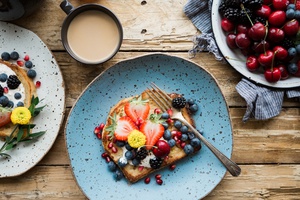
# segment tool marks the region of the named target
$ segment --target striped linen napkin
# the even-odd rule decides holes
[[[247,108],[243,119],[244,123],[252,117],[259,120],[265,120],[276,116],[280,113],[282,106],[285,93],[288,98],[300,98],[300,88],[295,88],[287,90],[279,89],[273,89],[266,87],[260,86],[242,77],[242,80],[237,84],[236,89],[239,94],[244,98],[247,104]],[[213,37],[211,23],[211,10],[212,0],[188,0],[183,9],[183,10],[187,17],[191,20],[195,27],[201,31],[201,34],[194,37],[194,41],[193,41],[195,45],[193,49],[188,52],[194,56],[197,52],[207,51],[214,54],[216,59],[221,61],[224,60],[222,55],[219,51]]]

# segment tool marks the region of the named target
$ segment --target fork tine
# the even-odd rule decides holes
[[[169,103],[171,102],[172,102],[172,101],[171,97],[167,96],[169,95],[167,94],[155,84],[156,83],[151,82],[152,86],[153,89],[153,85],[159,92],[157,93],[161,93],[165,96],[160,95],[161,97],[162,98],[167,102],[170,107],[173,106]]]
[[[155,91],[154,93],[152,89],[147,88],[148,92],[147,90],[146,92],[148,95],[160,108],[164,112],[168,110],[168,106],[158,97],[156,93],[157,93],[157,90],[155,94]]]

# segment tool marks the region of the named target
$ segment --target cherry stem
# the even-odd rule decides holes
[[[245,9],[244,5],[242,3],[240,6],[241,8],[245,13],[251,24],[252,27],[253,25],[253,23],[251,19]]]
[[[273,71],[274,64],[275,56],[278,52],[278,51],[277,49],[274,53],[274,54],[272,58],[271,71],[272,73]]]

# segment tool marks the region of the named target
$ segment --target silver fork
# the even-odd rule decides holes
[[[217,157],[230,173],[233,176],[239,176],[241,172],[240,168],[237,164],[227,157],[209,142],[207,141],[205,137],[203,137],[188,121],[187,122],[183,116],[181,111],[177,109],[173,108],[171,103],[172,101],[171,97],[168,95],[156,85],[153,83],[151,83],[151,89],[147,88],[149,92],[147,92],[147,93],[152,100],[158,105],[163,112],[167,111],[168,109],[172,109],[173,113],[170,117],[173,119],[179,120],[187,126],[214,154]]]

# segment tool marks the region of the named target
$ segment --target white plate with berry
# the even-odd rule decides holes
[[[37,91],[37,95],[40,101],[37,107],[45,106],[38,116],[33,118],[33,124],[37,124],[32,130],[33,134],[42,131],[46,131],[45,134],[39,137],[34,141],[18,143],[16,147],[4,152],[10,155],[10,157],[0,156],[0,178],[17,176],[22,174],[32,168],[45,156],[52,146],[57,136],[63,119],[65,106],[65,92],[63,78],[59,67],[54,57],[43,41],[34,33],[26,29],[10,23],[0,22],[0,50],[1,58],[7,59],[8,61],[17,65],[28,72],[31,69],[30,75]],[[8,94],[14,91],[11,89],[7,89],[2,96],[14,96]],[[1,74],[5,74],[6,70],[3,64]],[[1,139],[0,146],[1,146],[5,143]]]
[[[150,175],[151,181],[142,179],[131,185],[125,178],[118,180],[120,175],[110,170],[107,161],[103,156],[104,150],[101,142],[93,131],[100,123],[105,123],[110,109],[118,103],[121,99],[140,94],[153,82],[166,92],[170,93],[175,92],[179,94],[184,94],[186,98],[195,99],[199,109],[193,116],[196,126],[212,144],[227,156],[231,158],[232,148],[232,127],[225,99],[216,81],[209,73],[199,66],[191,62],[181,58],[164,54],[151,54],[119,62],[105,71],[93,80],[78,98],[67,119],[65,130],[66,144],[74,176],[80,188],[89,199],[122,199],[126,200],[139,199],[147,200],[160,199],[201,199],[212,191],[220,182],[226,173],[226,169],[207,147],[203,146],[200,151],[185,158],[176,163],[176,169],[167,167]]]
[[[212,6],[211,20],[212,22],[212,28],[216,42],[221,52],[228,63],[245,77],[254,82],[266,86],[276,88],[291,88],[300,86],[300,62],[298,62],[300,53],[300,46],[297,47],[296,36],[299,26],[296,12],[300,16],[300,11],[296,10],[295,6],[289,5],[289,1],[285,0],[273,2],[272,0],[266,0],[261,4],[255,4],[260,1],[244,1],[244,8],[240,3],[235,4],[236,1],[214,0]],[[296,52],[299,47],[299,53]]]

